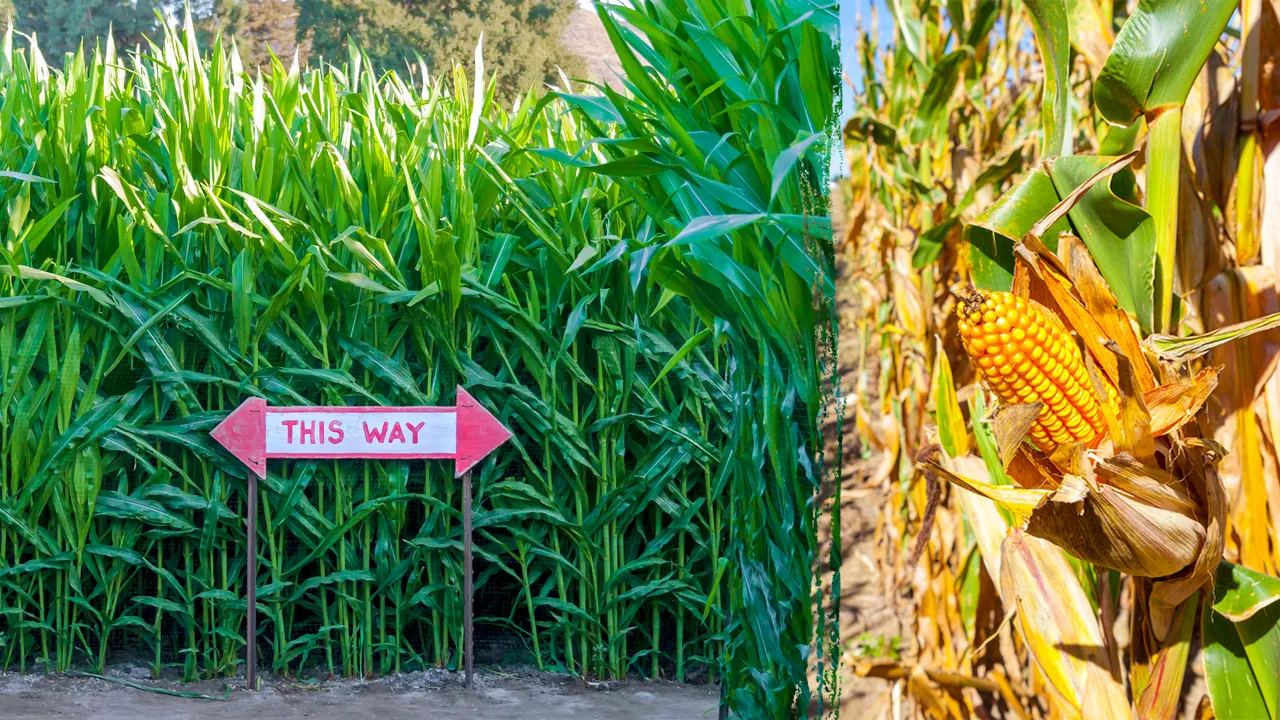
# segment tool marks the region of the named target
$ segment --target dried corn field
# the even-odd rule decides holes
[[[974,3],[899,2],[873,8],[857,35],[858,68],[846,68],[857,106],[844,131],[849,177],[838,190],[843,212],[836,242],[849,309],[841,317],[841,346],[857,336],[856,359],[843,362],[858,468],[844,490],[883,498],[874,534],[844,556],[871,555],[882,594],[869,606],[893,609],[904,630],[858,620],[841,635],[863,713],[875,717],[1276,718],[1280,710],[1280,483],[1276,415],[1280,204],[1276,126],[1280,101],[1273,72],[1280,49],[1278,8],[1266,2],[993,0]],[[882,20],[893,24],[888,42],[873,30]]]
[[[813,589],[817,487],[824,471],[818,427],[834,288],[821,179],[833,98],[835,6],[768,3],[745,9],[684,2],[613,5],[598,11],[626,76],[624,93],[571,82],[501,107],[478,48],[472,67],[378,73],[355,46],[339,64],[245,72],[233,44],[199,48],[189,20],[151,48],[102,48],[54,60],[10,27],[0,55],[0,195],[4,237],[0,293],[0,670],[101,670],[116,654],[143,654],[156,674],[177,667],[187,681],[233,676],[245,653],[245,473],[206,434],[247,396],[278,405],[449,405],[460,383],[514,431],[517,439],[476,469],[477,609],[481,640],[543,669],[602,679],[642,676],[718,683],[736,717],[791,717],[828,689],[805,682],[806,661],[834,655]],[[462,646],[460,488],[449,470],[426,463],[292,462],[273,464],[259,497],[258,657],[275,675],[361,677],[458,665]]]

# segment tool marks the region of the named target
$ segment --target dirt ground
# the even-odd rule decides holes
[[[352,720],[366,718],[381,720],[459,720],[477,718],[499,718],[518,720],[697,720],[717,718],[718,696],[716,688],[705,685],[636,682],[591,686],[567,677],[534,672],[476,672],[474,691],[464,688],[461,674],[443,671],[409,673],[371,681],[336,680],[310,684],[289,680],[263,679],[261,691],[249,692],[242,677],[227,682],[214,680],[185,684],[145,679],[145,668],[134,668],[134,672],[108,671],[139,685],[209,695],[217,699],[197,699],[168,696],[89,677],[0,673],[0,718],[7,720],[85,719],[102,720],[237,720],[256,718],[275,720]]]
[[[904,633],[912,626],[906,608],[893,608],[886,581],[876,563],[875,529],[890,490],[887,484],[873,485],[871,479],[881,459],[876,453],[865,452],[855,428],[853,412],[855,400],[857,369],[862,356],[855,327],[850,322],[855,310],[849,263],[838,252],[836,298],[840,322],[837,351],[837,363],[843,414],[839,436],[834,412],[825,419],[826,458],[836,457],[836,438],[842,436],[839,492],[833,487],[823,487],[823,511],[819,521],[819,556],[825,560],[831,552],[830,509],[837,496],[841,505],[841,554],[839,618],[841,645],[847,647],[862,640],[870,643],[899,641],[904,647],[910,644]],[[843,662],[838,669],[838,714],[826,707],[824,716],[867,720],[887,717],[890,707],[890,685],[882,680],[858,677],[849,662]],[[833,187],[831,197],[835,239],[842,238],[844,212],[838,190]],[[833,574],[822,572],[823,597],[829,597]]]

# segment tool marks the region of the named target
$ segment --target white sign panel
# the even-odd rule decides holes
[[[413,411],[404,410],[390,411],[336,412],[320,410],[287,411],[271,408],[266,414],[266,453],[268,457],[351,457],[420,458],[432,456],[453,457],[457,446],[457,414],[453,412]]]

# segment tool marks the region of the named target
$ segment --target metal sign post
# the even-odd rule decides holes
[[[467,471],[463,475],[464,593],[464,640],[465,682],[467,689],[471,689],[473,685],[473,575],[472,499],[471,471]]]
[[[253,472],[249,472],[247,479],[248,489],[247,508],[248,522],[247,553],[247,571],[248,575],[247,592],[246,676],[249,689],[256,690],[256,604],[257,564],[257,520],[258,476]]]
[[[511,437],[511,433],[459,385],[455,406],[383,407],[269,407],[263,398],[249,398],[212,430],[211,436],[248,467],[248,560],[246,669],[249,688],[256,688],[257,480],[266,477],[266,460],[274,458],[341,459],[454,459],[455,475],[463,478],[464,584],[464,644],[466,685],[472,687],[473,663],[473,565],[471,468]]]

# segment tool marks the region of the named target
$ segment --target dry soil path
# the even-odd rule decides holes
[[[259,692],[246,691],[241,677],[226,700],[189,699],[156,694],[92,678],[0,673],[0,718],[7,720],[243,720],[247,718],[269,718],[273,720],[424,720],[470,720],[474,718],[501,718],[513,720],[699,720],[716,717],[717,695],[713,687],[667,683],[629,683],[599,690],[560,676],[531,673],[507,677],[485,673],[477,676],[475,691],[467,691],[453,673],[413,673],[370,681],[331,681],[310,685],[288,681],[266,681]],[[217,681],[178,685],[174,683],[139,679],[136,683],[224,697],[225,685]]]
[[[840,319],[837,346],[837,363],[843,412],[837,435],[837,419],[832,412],[823,427],[827,438],[826,458],[837,457],[836,437],[842,437],[839,493],[831,486],[824,489],[824,508],[819,520],[819,558],[828,558],[832,541],[830,509],[837,496],[841,505],[840,552],[841,556],[839,621],[842,647],[856,642],[859,638],[891,640],[911,626],[888,601],[886,582],[876,562],[875,531],[890,489],[886,483],[876,488],[868,484],[880,459],[875,453],[866,452],[855,429],[853,413],[858,370],[863,352],[851,321],[857,314],[849,263],[837,254],[837,308]],[[839,719],[870,720],[888,716],[888,684],[883,681],[858,677],[846,661],[838,672]],[[844,213],[839,201],[839,191],[833,187],[831,193],[835,238],[841,238]],[[823,597],[829,597],[833,574],[822,572]],[[910,645],[903,637],[902,646]]]

